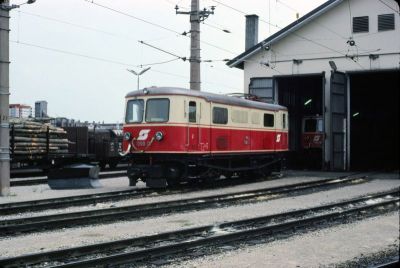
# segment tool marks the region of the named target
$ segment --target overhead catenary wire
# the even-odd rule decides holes
[[[166,50],[155,46],[148,43],[144,41],[140,40],[138,42],[142,44],[150,47],[154,49],[162,52],[175,57],[184,61],[188,60],[187,59],[186,57],[182,57]]]
[[[169,63],[180,59],[185,60],[185,58],[157,47],[151,45],[142,40],[139,40],[132,38],[132,40],[145,44],[170,55],[174,56],[175,58],[169,60],[157,62],[150,63],[146,63],[135,65],[130,63],[120,62],[104,58],[97,57],[78,53],[61,49],[48,47],[36,44],[25,42],[20,42],[19,37],[19,30],[18,35],[17,41],[11,41],[14,43],[18,43],[18,44],[37,48],[59,53],[91,59],[125,66],[140,67],[158,65]],[[46,20],[52,21],[70,26],[79,28],[84,30],[91,31],[115,37],[122,37],[125,39],[131,39],[126,36],[117,35],[113,33],[86,26],[54,18],[33,13],[24,11],[19,11],[19,13],[35,17]],[[227,61],[230,59],[215,59],[211,60],[205,60],[202,62],[208,62]]]
[[[363,69],[366,69],[361,65],[353,58],[349,58],[348,55],[335,49],[328,46],[315,41],[309,38],[303,36],[293,31],[289,33],[306,41],[314,44],[341,55],[352,60],[353,61]],[[210,0],[217,3],[225,7],[233,10],[242,14],[247,15],[247,13],[240,10],[231,6],[221,2],[217,0]],[[282,30],[285,28],[271,23],[267,21],[260,19],[260,21],[262,21],[273,26]]]
[[[141,40],[137,41],[142,44],[150,47],[154,49],[164,53],[175,57],[184,61],[187,61],[188,59],[187,57],[183,57],[171,52],[153,45]],[[231,59],[210,59],[206,60],[201,60],[201,62],[226,62],[230,60]]]
[[[179,36],[186,36],[184,37],[190,38],[190,37],[186,35],[182,35],[182,33],[167,27],[161,25],[139,17],[127,13],[107,6],[88,0],[83,0],[89,3],[108,10],[131,18],[153,26],[170,32],[175,34]],[[208,42],[207,41],[199,40],[202,43],[220,50],[223,51],[227,52],[231,54],[237,55],[238,53],[229,50]]]
[[[144,64],[135,65],[135,64],[117,61],[99,57],[92,56],[60,49],[52,48],[44,46],[20,41],[10,40],[10,42],[20,45],[36,48],[44,50],[58,53],[73,56],[85,58],[90,60],[94,60],[124,66],[136,67],[141,68],[145,66],[159,65],[179,60],[179,58],[168,60],[163,62],[159,62]],[[184,79],[189,79],[189,77],[178,74],[171,73],[162,71],[152,68],[151,70],[154,72],[167,75],[176,77]],[[213,82],[203,81],[203,83],[207,84],[218,85],[222,87],[235,89],[231,87],[231,86]]]
[[[87,26],[82,25],[73,23],[55,18],[41,15],[29,12],[19,10],[18,12],[23,14],[39,18],[45,20],[53,21],[59,23],[75,27],[90,31],[96,32],[112,36],[119,36],[114,33]]]
[[[334,49],[327,46],[314,41],[313,40],[293,32],[290,33],[296,36],[309,42],[313,43],[317,45],[325,48],[334,52],[344,55],[344,54]],[[221,5],[233,10],[242,14],[247,15],[247,13],[242,11],[238,9],[223,3],[217,0],[211,0]],[[273,24],[267,21],[260,19],[260,21],[262,21],[270,25],[279,29],[283,29],[284,27],[279,26],[275,24]]]
[[[118,61],[113,60],[100,57],[93,56],[74,52],[55,48],[48,47],[40,45],[24,42],[11,40],[10,42],[17,44],[36,48],[40,49],[54,52],[68,55],[80,57],[98,61],[110,63],[124,66],[139,67],[145,66],[158,65],[167,63],[178,60],[178,58],[175,58],[170,60],[158,62],[142,64],[135,64]]]

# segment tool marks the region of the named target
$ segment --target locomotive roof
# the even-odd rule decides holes
[[[126,95],[126,98],[133,97],[145,96],[158,95],[181,95],[197,97],[203,98],[208,101],[213,102],[230,105],[241,106],[245,107],[262,109],[273,110],[287,110],[287,108],[276,104],[272,104],[261,102],[249,100],[241,98],[217,94],[206,92],[173,87],[152,87],[150,88],[146,88],[142,90],[138,90],[130,92]],[[147,94],[144,93],[144,90],[147,90]]]

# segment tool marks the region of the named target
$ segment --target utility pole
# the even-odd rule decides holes
[[[5,7],[9,7],[9,0],[0,0],[0,196],[8,195],[10,190],[10,162],[9,139],[9,68],[9,17],[9,10]]]
[[[9,97],[10,93],[9,88],[9,31],[10,33],[9,24],[10,17],[9,13],[13,9],[21,7],[18,5],[10,5],[9,0],[0,0],[0,196],[8,195],[10,191],[10,165],[9,130]],[[29,0],[25,3],[21,4],[21,5],[33,3],[37,0]]]
[[[208,15],[214,14],[215,7],[213,5],[210,10],[204,8],[203,10],[199,10],[199,0],[191,0],[191,11],[189,12],[178,11],[179,7],[175,6],[176,14],[181,14],[190,15],[190,20],[191,26],[190,33],[191,35],[190,56],[189,60],[190,64],[190,89],[201,91],[201,81],[200,66],[201,62],[200,49],[200,23],[210,16]]]

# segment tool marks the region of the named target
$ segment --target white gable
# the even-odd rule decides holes
[[[312,20],[297,30],[276,42],[272,43],[269,50],[261,50],[244,60],[244,87],[247,91],[251,77],[271,77],[275,75],[305,74],[326,72],[330,72],[329,60],[334,61],[339,71],[355,71],[385,69],[398,69],[400,60],[400,24],[399,7],[394,0],[345,0],[322,15]],[[369,16],[369,31],[362,33],[352,33],[351,22],[353,17]],[[378,16],[383,14],[394,14],[395,20],[395,30],[378,31]],[[355,42],[355,46],[349,46],[348,41],[352,38]]]

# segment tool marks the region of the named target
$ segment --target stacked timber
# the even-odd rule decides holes
[[[15,119],[10,119],[10,149],[13,155],[18,156],[26,156],[39,158],[47,154],[63,154],[68,153],[68,139],[66,139],[66,132],[61,128],[55,127],[47,123],[37,122],[29,120]]]

